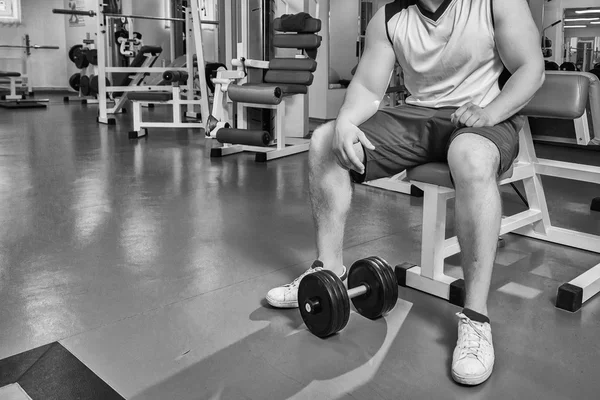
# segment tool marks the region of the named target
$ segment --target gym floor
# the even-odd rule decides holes
[[[459,399],[596,399],[600,390],[600,298],[593,299],[574,315],[554,308],[556,288],[600,261],[599,255],[512,235],[506,236],[506,246],[498,251],[489,302],[496,353],[495,371],[485,384],[472,388],[455,385],[449,371],[459,308],[429,295],[401,287],[396,308],[384,319],[369,321],[353,312],[346,330],[324,341],[307,332],[297,310],[276,310],[265,304],[264,297],[269,288],[292,281],[315,260],[314,235],[308,199],[306,153],[258,165],[248,152],[220,159],[209,158],[210,144],[199,132],[153,129],[146,140],[129,141],[130,115],[118,115],[116,127],[96,124],[97,106],[65,105],[56,95],[46,110],[0,110],[0,388],[27,393],[33,399]],[[347,227],[344,256],[347,267],[360,258],[376,254],[391,263],[419,262],[422,207],[422,199],[358,185]],[[543,179],[554,224],[591,233],[600,233],[600,214],[588,210],[591,199],[600,195],[599,186],[547,178]],[[599,153],[538,144],[538,156],[600,165]],[[502,191],[506,210],[518,210],[521,202],[509,186]],[[448,275],[460,276],[460,257],[447,259]],[[147,112],[158,116],[165,111],[158,108]]]

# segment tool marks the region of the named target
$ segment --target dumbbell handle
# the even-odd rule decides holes
[[[320,299],[315,297],[308,300],[304,305],[306,311],[312,314],[316,314],[321,312],[321,308]],[[348,297],[351,299],[368,293],[369,289],[367,285],[363,284],[348,290]]]
[[[348,296],[350,299],[363,295],[367,293],[369,289],[366,285],[363,284],[356,287],[348,290]]]

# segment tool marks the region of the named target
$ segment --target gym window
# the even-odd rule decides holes
[[[21,22],[21,0],[0,0],[0,24],[17,24]]]

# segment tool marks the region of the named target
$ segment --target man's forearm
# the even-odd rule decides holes
[[[496,124],[501,122],[509,118],[519,112],[533,97],[544,82],[544,71],[533,65],[525,65],[519,68],[515,72],[507,82],[499,95],[485,108]]]
[[[348,88],[344,102],[338,115],[337,120],[343,120],[351,122],[354,126],[359,126],[373,116],[378,110],[381,98],[358,82],[351,82]]]

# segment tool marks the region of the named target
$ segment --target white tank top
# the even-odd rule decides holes
[[[411,95],[406,100],[407,104],[436,108],[451,106],[459,107],[468,102],[484,107],[497,97],[500,92],[499,78],[504,70],[504,66],[496,49],[493,20],[492,0],[445,0],[435,13],[428,11],[416,0],[397,0],[385,6],[388,38],[392,44],[399,64],[403,68],[405,84]]]

